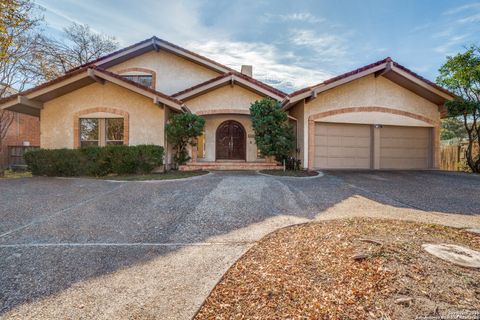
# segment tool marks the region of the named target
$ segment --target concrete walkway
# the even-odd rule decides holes
[[[78,318],[109,319],[113,318],[190,319],[223,274],[244,252],[265,235],[283,226],[310,221],[362,216],[415,220],[460,227],[480,227],[480,201],[474,191],[480,189],[480,179],[473,176],[436,172],[330,172],[316,179],[287,179],[248,173],[219,172],[193,180],[147,183],[116,183],[85,179],[54,179],[40,178],[16,180],[0,180],[0,222],[0,313],[5,319]]]

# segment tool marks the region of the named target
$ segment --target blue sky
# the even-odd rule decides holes
[[[43,9],[47,27],[44,31],[58,37],[62,28],[73,22],[88,24],[95,31],[115,36],[123,47],[150,37],[154,35],[211,58],[238,70],[242,64],[253,64],[255,77],[288,92],[323,81],[328,78],[390,56],[397,62],[434,81],[438,70],[446,56],[461,51],[465,45],[480,44],[480,1],[412,0],[391,1],[385,0],[283,1],[188,0],[163,1],[147,0],[35,0]]]

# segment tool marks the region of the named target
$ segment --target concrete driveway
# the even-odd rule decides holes
[[[300,179],[265,176],[251,172],[219,172],[183,181],[137,182],[113,182],[89,179],[32,178],[0,181],[0,317],[25,319],[52,318],[133,318],[190,319],[225,271],[262,236],[280,227],[301,222],[357,216],[369,216],[424,221],[460,227],[480,227],[480,177],[465,174],[424,171],[412,172],[332,171],[316,178]]]

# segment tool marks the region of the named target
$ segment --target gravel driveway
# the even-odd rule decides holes
[[[25,319],[52,318],[91,318],[102,319],[130,317],[168,319],[186,319],[191,318],[220,277],[235,260],[264,235],[282,226],[314,220],[358,216],[386,217],[433,222],[459,227],[480,227],[480,177],[463,174],[428,171],[410,172],[332,171],[318,177],[303,179],[271,177],[250,172],[218,172],[188,180],[148,182],[113,182],[89,179],[32,178],[0,181],[0,317]]]

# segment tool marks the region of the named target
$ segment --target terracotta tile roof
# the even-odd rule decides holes
[[[394,66],[408,73],[422,81],[423,81],[437,89],[449,95],[454,96],[455,96],[455,94],[431,81],[421,76],[407,68],[401,65],[394,61],[392,61]]]
[[[172,95],[172,97],[177,97],[189,92],[197,89],[219,80],[232,76],[232,75],[241,78],[270,92],[283,98],[287,96],[287,94],[267,84],[248,76],[236,71],[230,71],[219,76],[201,83],[191,87],[183,90]]]
[[[129,46],[116,51],[106,55],[99,58],[77,67],[67,71],[67,73],[86,66],[90,66],[94,65],[100,61],[118,54],[129,50],[146,43],[156,41],[161,42],[167,45],[191,55],[203,60],[207,61],[220,67],[226,69],[230,71],[234,71],[234,70],[224,65],[196,53],[188,50],[179,46],[154,36]]]
[[[152,88],[143,85],[137,82],[130,80],[127,79],[117,74],[98,67],[94,67],[90,68],[100,72],[113,77],[131,85],[133,85],[139,88],[152,93],[160,97],[164,98],[173,102],[182,106],[183,102],[173,97],[158,91]]]
[[[177,97],[194,90],[224,78],[229,77],[232,75],[232,72],[227,72],[216,77],[200,83],[191,87],[185,89],[176,93],[172,94],[172,97]]]
[[[183,103],[179,100],[175,98],[133,81],[124,78],[119,75],[98,67],[92,67],[84,66],[84,67],[68,73],[64,75],[50,81],[44,83],[40,85],[7,97],[0,100],[0,104],[16,99],[20,95],[26,95],[35,92],[52,85],[87,71],[89,68],[113,77],[127,83],[166,99],[175,103],[175,104],[182,105]]]
[[[37,86],[9,96],[2,99],[0,99],[0,104],[16,99],[18,96],[22,95],[26,95],[36,91],[40,90],[49,86],[60,82],[86,71],[89,67],[83,67],[69,73],[67,73],[59,77],[47,82],[41,84]]]
[[[439,90],[450,95],[454,95],[452,93],[427,79],[419,75],[405,67],[395,62],[389,57],[386,58],[367,65],[332,78],[326,80],[322,82],[315,85],[304,88],[291,93],[287,96],[292,97],[307,92],[321,85],[326,85],[354,75],[373,68],[387,62],[392,62],[394,66],[406,72],[420,80],[425,82],[430,85]]]

